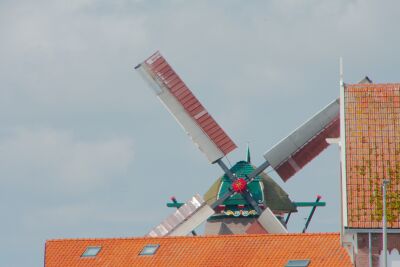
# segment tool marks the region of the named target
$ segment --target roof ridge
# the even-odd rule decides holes
[[[155,237],[144,236],[130,237],[122,237],[88,238],[64,238],[52,239],[46,240],[46,242],[73,241],[89,241],[110,240],[130,240],[155,239],[153,240],[162,239],[191,239],[189,238],[197,239],[201,239],[205,238],[209,239],[222,238],[253,238],[271,236],[271,237],[278,236],[330,236],[328,235],[335,236],[340,235],[340,232],[315,232],[311,233],[291,233],[269,234],[252,234],[224,235],[210,235],[188,236],[177,236]]]
[[[346,84],[346,86],[351,86],[364,87],[368,87],[385,86],[400,86],[400,83],[370,83],[362,84],[358,83],[352,84],[348,83],[350,84]]]

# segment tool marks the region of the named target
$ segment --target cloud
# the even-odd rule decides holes
[[[105,187],[114,181],[126,175],[133,160],[133,140],[125,138],[94,141],[80,140],[70,132],[51,129],[20,129],[13,134],[0,140],[0,181],[12,187],[43,193],[49,190],[53,194],[80,194],[95,191]]]
[[[132,52],[143,46],[146,39],[146,34],[142,26],[143,20],[141,15],[128,16],[123,14],[123,8],[117,8],[118,0],[111,13],[108,9],[109,5],[104,2],[104,8],[96,1],[41,1],[33,3],[26,2],[2,4],[0,14],[0,35],[3,41],[0,45],[0,55],[3,61],[9,63],[0,65],[0,76],[4,83],[4,87],[0,92],[1,109],[14,111],[11,103],[21,103],[32,109],[40,111],[56,110],[62,112],[74,110],[104,110],[104,108],[117,110],[122,106],[128,106],[127,98],[132,103],[135,99],[132,88],[127,86],[127,74],[134,76],[132,57]]]
[[[126,224],[135,222],[133,217],[128,218],[122,213],[123,207],[118,207],[118,203],[121,199],[112,195],[109,188],[122,192],[132,168],[134,157],[133,139],[127,138],[92,138],[88,140],[72,132],[58,129],[38,128],[24,128],[11,131],[0,137],[0,199],[4,205],[0,205],[0,212],[7,215],[2,218],[2,238],[3,242],[0,248],[10,259],[10,265],[23,266],[33,259],[41,259],[44,238],[68,235],[69,232],[75,232],[79,229],[84,229],[88,235],[95,229],[106,232],[102,225],[112,222],[116,224]],[[26,262],[13,256],[22,244],[32,247],[27,252]],[[98,223],[100,227],[89,227]],[[108,216],[113,216],[111,222]]]

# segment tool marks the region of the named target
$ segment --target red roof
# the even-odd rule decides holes
[[[345,121],[346,143],[346,171],[347,213],[348,227],[355,228],[382,228],[382,192],[381,187],[383,179],[390,179],[387,197],[388,207],[387,211],[389,227],[394,228],[400,228],[400,218],[399,214],[400,199],[400,84],[357,84],[345,86]]]
[[[310,266],[352,266],[348,254],[340,244],[340,238],[338,233],[313,233],[311,234],[278,234],[256,235],[201,236],[193,237],[171,237],[153,238],[147,237],[125,238],[93,239],[70,239],[50,240],[46,242],[45,255],[45,265],[49,267],[54,266],[187,266],[284,266],[290,260],[310,259]],[[81,257],[88,246],[102,247],[96,257]],[[160,246],[154,255],[139,255],[142,249],[149,244]]]

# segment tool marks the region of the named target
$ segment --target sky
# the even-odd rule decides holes
[[[218,166],[210,165],[134,70],[135,66],[159,49],[213,116],[240,147],[228,156],[231,163],[245,159],[246,143],[250,142],[253,164],[261,164],[263,153],[339,95],[339,56],[343,57],[345,83],[356,83],[367,75],[375,82],[399,82],[399,45],[398,12],[400,5],[397,1],[319,1],[315,0],[225,1],[63,0],[0,0],[0,241],[0,266],[43,266],[45,240],[58,238],[119,237],[142,236],[171,212],[165,205],[172,195],[183,201],[198,193],[203,194],[222,173]],[[339,232],[340,202],[339,168],[340,164],[338,147],[332,146],[285,184],[271,169],[266,170],[289,194],[292,201],[313,201],[319,193],[328,206],[317,210],[309,228],[311,232]],[[291,232],[301,231],[310,210],[304,209],[293,215],[288,227]]]

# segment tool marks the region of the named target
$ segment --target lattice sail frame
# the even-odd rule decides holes
[[[168,63],[160,53],[157,52],[136,67],[136,68],[154,90],[157,96],[193,141],[206,156],[212,164],[234,150],[237,146],[212,117]]]
[[[325,149],[330,145],[326,141],[327,138],[338,138],[340,134],[340,112],[339,99],[336,99],[295,130],[288,136],[282,140],[264,154],[264,158],[268,161],[271,166],[284,181],[286,181],[295,174],[316,157]]]
[[[177,210],[158,225],[152,229],[150,231],[147,235],[152,237],[171,236],[186,236],[193,230],[215,213],[215,212],[204,200],[199,194],[196,194]]]

